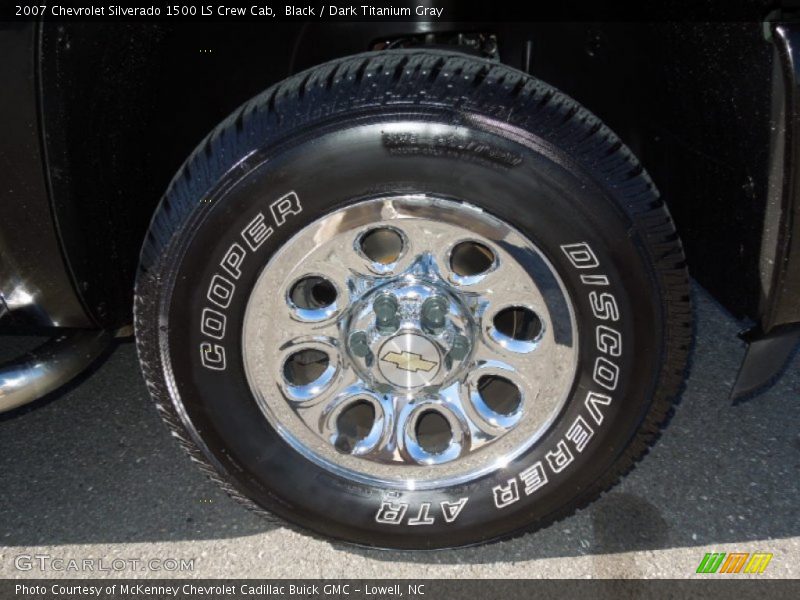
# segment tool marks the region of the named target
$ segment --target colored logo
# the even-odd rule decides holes
[[[696,573],[711,574],[718,573],[734,574],[743,573],[760,574],[764,572],[773,557],[773,553],[758,552],[753,553],[706,553],[704,557],[697,568]]]
[[[400,353],[392,351],[384,355],[381,360],[387,362],[394,364],[399,369],[412,372],[422,371],[429,372],[436,366],[436,362],[424,359],[421,354],[412,353],[407,351],[400,352]]]

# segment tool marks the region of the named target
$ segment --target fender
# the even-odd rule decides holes
[[[776,67],[773,76],[773,111],[772,120],[775,125],[770,149],[771,183],[763,228],[760,267],[761,302],[756,326],[743,333],[741,337],[748,343],[748,348],[730,396],[738,402],[751,398],[760,389],[777,377],[785,367],[800,341],[800,26],[795,23],[773,23],[769,29],[774,46]]]
[[[3,140],[0,146],[0,269],[0,318],[5,313],[15,326],[24,328],[51,327],[69,327],[86,328],[95,326],[81,302],[70,276],[53,219],[43,158],[42,137],[37,112],[37,82],[34,68],[37,25],[29,21],[20,26],[5,22],[0,24],[0,78],[4,83],[0,88],[0,104],[3,108],[2,121]]]

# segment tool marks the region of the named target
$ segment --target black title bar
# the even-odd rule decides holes
[[[254,21],[268,23],[279,21],[332,22],[355,21],[412,21],[445,22],[554,21],[762,21],[770,15],[780,14],[782,18],[791,18],[800,6],[800,0],[516,0],[503,2],[484,0],[394,0],[313,2],[255,1],[249,3],[188,1],[162,2],[75,2],[71,0],[41,1],[13,1],[0,4],[0,21],[46,20],[67,21],[198,21]]]

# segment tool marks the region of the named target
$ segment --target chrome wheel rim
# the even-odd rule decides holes
[[[354,204],[326,215],[297,232],[266,264],[248,300],[243,328],[242,349],[247,379],[259,407],[270,424],[298,452],[333,473],[362,483],[401,489],[427,489],[463,483],[501,468],[532,446],[545,433],[565,404],[576,374],[578,335],[572,303],[555,269],[533,243],[513,227],[473,205],[420,195],[378,198]]]

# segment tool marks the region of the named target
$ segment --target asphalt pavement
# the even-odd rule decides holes
[[[31,409],[0,417],[0,577],[305,577],[459,577],[541,578],[546,577],[692,577],[705,552],[769,552],[775,555],[762,577],[800,577],[800,356],[795,355],[784,376],[771,389],[748,403],[732,407],[727,397],[745,348],[735,335],[742,328],[703,291],[695,287],[697,337],[688,385],[677,413],[658,445],[622,483],[583,511],[544,530],[507,542],[469,549],[420,553],[374,551],[323,542],[277,527],[240,507],[208,481],[181,451],[158,418],[139,373],[133,344],[120,344],[105,363],[68,390]],[[22,338],[0,338],[0,358],[10,356],[33,340]],[[93,565],[94,571],[71,570],[76,565]]]

